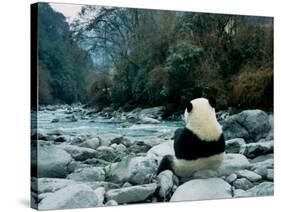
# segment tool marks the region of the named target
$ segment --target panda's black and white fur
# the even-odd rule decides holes
[[[157,171],[157,174],[164,170],[169,169],[173,171],[177,175],[181,177],[191,176],[193,174],[197,171],[207,169],[217,169],[223,161],[225,148],[225,142],[222,129],[216,118],[215,109],[215,100],[210,100],[203,98],[197,98],[188,103],[184,115],[184,119],[186,124],[185,128],[176,129],[174,137],[174,146],[175,156],[169,155],[164,156]]]

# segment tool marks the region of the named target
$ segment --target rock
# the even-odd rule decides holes
[[[124,188],[116,189],[109,190],[106,194],[106,199],[109,200],[114,200],[120,204],[123,203],[140,202],[145,200],[146,199],[156,191],[157,186],[154,182],[150,184],[138,185]]]
[[[237,189],[247,190],[253,187],[254,186],[253,183],[251,183],[248,179],[244,178],[239,178],[241,179],[237,179],[233,182],[233,186]]]
[[[244,155],[238,154],[232,154],[228,153],[230,154],[225,154],[225,156],[224,160],[218,170],[219,176],[225,175],[229,175],[239,170],[246,169],[250,166],[250,164],[248,160]]]
[[[38,208],[41,210],[62,209],[80,208],[84,208],[93,207],[98,205],[98,198],[95,192],[88,186],[80,184],[74,184],[66,187],[60,190],[59,190],[52,194],[50,194],[40,202]]]
[[[141,117],[140,120],[142,124],[158,124],[161,122],[158,120],[153,118],[147,117]]]
[[[129,112],[125,115],[127,119],[137,119],[138,118],[138,114],[141,110],[141,108],[137,108],[133,109],[133,110]]]
[[[78,120],[78,119],[75,115],[72,115],[65,117],[65,121],[73,122],[77,122]]]
[[[232,197],[231,192],[231,186],[220,178],[210,178],[208,179],[197,179],[191,180],[183,184],[177,188],[170,201],[178,201],[197,200],[217,199],[224,198],[230,198]]]
[[[129,152],[138,153],[144,153],[145,151],[145,153],[152,147],[148,145],[141,141],[138,141],[136,142],[128,148]]]
[[[113,162],[114,160],[115,162],[118,157],[117,152],[111,147],[105,146],[101,146],[97,148],[98,154],[97,158],[112,162]]]
[[[261,143],[254,143],[244,144],[241,149],[240,153],[241,153],[248,157],[249,158],[254,158],[260,155],[264,155],[269,153],[273,153],[273,148],[274,144],[273,139],[272,141],[268,141]]]
[[[270,124],[268,115],[263,111],[259,110],[245,110],[238,114],[233,115],[228,117],[227,119],[222,122],[225,139],[228,140],[234,138],[244,138],[247,143],[252,142],[256,142],[262,138],[266,138],[271,129],[271,124]]]
[[[69,185],[74,183],[74,181],[65,179],[57,178],[36,178],[31,184],[32,189],[38,192],[38,194],[45,193],[52,193]]]
[[[80,147],[73,145],[64,144],[60,146],[73,157],[71,158],[73,158],[78,161],[83,161],[87,159],[97,157],[98,155],[97,151],[96,151],[92,149],[83,147]]]
[[[244,143],[245,145],[245,143],[244,139],[240,138],[234,138],[236,139],[227,140],[226,143],[226,152],[229,153],[239,153],[241,148]]]
[[[100,187],[94,190],[94,191],[96,194],[98,199],[98,203],[97,206],[102,206],[105,198],[105,189],[104,187]]]
[[[250,193],[245,191],[241,189],[235,189],[233,193],[233,197],[237,198],[242,197],[249,197],[252,195]]]
[[[274,177],[274,173],[273,169],[268,169],[268,172],[266,176],[267,180],[272,181],[273,181]]]
[[[85,168],[90,167],[90,165],[85,163],[80,162],[82,161],[77,161],[73,160],[68,164],[68,167],[67,167],[69,171],[69,173],[73,172],[77,169],[81,168]]]
[[[116,206],[119,204],[114,200],[110,200],[104,205],[107,206]]]
[[[171,191],[173,187],[174,183],[173,182],[173,174],[170,170],[166,170],[162,172],[157,176],[160,186],[158,193],[160,197],[165,199]]]
[[[93,138],[86,140],[82,143],[78,146],[94,149],[98,149],[96,148],[101,145],[101,142],[99,138],[95,137],[96,138]]]
[[[214,170],[200,170],[198,171],[193,174],[193,178],[196,179],[204,179],[208,178],[217,177],[218,173]]]
[[[106,166],[110,164],[110,162],[100,159],[94,158],[89,159],[85,160],[85,162],[83,163],[93,165],[97,167],[102,166]]]
[[[80,135],[73,137],[72,138],[69,143],[69,144],[74,145],[78,145],[78,146],[80,145],[85,141],[92,138],[92,137],[91,135],[83,134],[84,135]]]
[[[70,139],[69,136],[63,135],[59,136],[54,139],[54,141],[59,143],[68,141]]]
[[[251,163],[255,163],[264,161],[268,159],[273,159],[273,154],[271,153],[272,154],[261,155],[255,158],[250,161]]]
[[[60,120],[58,118],[54,118],[51,122],[52,123],[58,123]]]
[[[241,191],[236,191],[235,189],[234,196],[235,197],[247,197],[264,196],[269,196],[273,195],[274,191],[274,186],[272,182],[264,182],[262,183],[257,185],[248,190],[243,192]]]
[[[131,187],[133,185],[128,182],[125,182],[122,187],[124,188],[127,187]]]
[[[63,129],[57,128],[59,129],[53,130],[54,131],[47,133],[50,135],[54,135],[58,136],[66,134],[65,133]]]
[[[40,201],[45,198],[49,195],[53,193],[49,192],[47,193],[42,193],[38,195],[38,201]]]
[[[254,169],[260,168],[273,169],[274,165],[274,160],[272,159],[267,159],[267,160],[255,163],[253,163],[249,166],[251,166],[251,170],[256,170]]]
[[[149,182],[150,179],[153,174],[155,174],[157,168],[157,164],[155,160],[147,157],[136,157],[132,158],[127,158],[118,163],[113,164],[110,166],[106,167],[106,171],[108,180],[114,182],[129,182],[133,184],[143,184]]]
[[[115,150],[121,153],[127,153],[127,149],[125,145],[121,144],[117,144],[119,145],[116,145],[115,149],[117,149]]]
[[[55,145],[46,141],[40,142],[38,140],[37,145],[37,149],[36,147],[32,148],[31,154],[32,156],[32,169],[35,175],[38,177],[65,177],[68,173],[67,165],[71,162],[72,159],[70,155],[65,151],[59,148]],[[34,171],[36,169],[37,167],[37,171]]]
[[[154,158],[158,158],[160,161],[162,157],[166,155],[175,155],[173,145],[173,141],[171,140],[172,141],[168,141],[160,144],[153,147],[147,152],[147,156]]]
[[[256,186],[251,189],[250,188],[250,192],[254,195],[252,196],[266,196],[273,195],[274,186],[272,182],[264,182]]]
[[[120,188],[120,184],[115,184],[110,182],[102,181],[96,181],[92,182],[80,182],[83,184],[87,185],[91,187],[91,189],[95,190],[101,187],[105,189],[105,191],[107,191],[111,189],[113,189]],[[78,183],[77,181],[76,183]]]
[[[161,106],[162,107],[157,107],[147,108],[143,109],[138,112],[138,116],[141,117],[146,117],[150,118],[157,119],[162,116],[163,112],[163,107]]]
[[[230,184],[231,184],[237,179],[237,175],[233,173],[234,174],[232,174],[227,177],[226,177],[225,181],[229,183]]]
[[[118,143],[116,144],[122,143],[120,142],[124,139],[122,135],[118,134],[113,134],[108,133],[100,135],[97,137],[99,138],[101,142],[101,146],[108,146],[113,143]]]
[[[268,173],[268,169],[264,167],[259,167],[255,169],[254,172],[261,176],[263,179],[266,179]]]
[[[262,178],[261,176],[252,171],[246,170],[241,170],[236,172],[237,176],[242,178],[244,177],[251,181],[252,182],[260,181]]]
[[[75,171],[67,176],[67,179],[75,180],[76,181],[104,181],[105,179],[105,174],[102,168],[96,167],[89,167],[87,168],[83,168],[75,169]]]

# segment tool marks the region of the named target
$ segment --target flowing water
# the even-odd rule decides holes
[[[138,139],[143,138],[143,139],[152,137],[171,136],[177,128],[185,126],[184,125],[183,121],[162,121],[158,124],[146,124],[140,123],[135,120],[123,120],[115,118],[110,119],[99,116],[95,117],[83,116],[78,116],[77,121],[66,121],[64,117],[74,115],[72,114],[66,114],[66,110],[62,109],[58,109],[53,111],[45,110],[40,110],[38,113],[38,129],[43,132],[48,133],[57,129],[60,129],[67,134],[72,136],[85,135],[92,135],[97,136],[107,134],[117,134],[125,136],[128,138]],[[56,119],[63,120],[56,123],[52,123],[52,119]]]

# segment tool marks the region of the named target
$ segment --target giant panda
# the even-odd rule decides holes
[[[218,168],[223,161],[225,148],[225,142],[222,129],[216,118],[215,107],[215,99],[211,98],[209,100],[205,98],[197,98],[187,103],[187,105],[184,114],[184,118],[186,126],[185,128],[176,129],[174,136],[174,149],[175,155],[165,155],[161,161],[157,171],[157,175],[164,170],[168,169],[174,172],[177,176],[182,177],[192,176],[196,171],[208,169],[214,170]]]

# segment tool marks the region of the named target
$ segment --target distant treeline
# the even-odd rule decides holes
[[[93,6],[84,6],[81,11],[80,16],[71,24],[72,38],[69,38],[69,29],[62,15],[51,11],[49,7],[45,9],[48,13],[48,17],[42,13],[40,18],[48,22],[42,29],[44,35],[39,35],[44,48],[44,53],[42,69],[47,69],[46,74],[52,88],[50,97],[66,102],[86,100],[90,105],[98,105],[102,107],[112,104],[123,107],[164,105],[176,110],[185,105],[188,100],[203,95],[216,97],[220,109],[228,107],[245,108],[263,108],[272,109],[273,105],[273,19],[269,17],[257,17],[185,12],[165,11]],[[89,74],[91,67],[87,54],[77,47],[77,43],[92,54],[94,71]],[[85,89],[85,78],[89,79],[87,95]],[[51,35],[45,32],[51,31],[50,26],[53,26]],[[52,39],[55,30],[56,38]]]
[[[70,104],[74,102],[85,101],[87,100],[88,78],[92,68],[93,68],[92,61],[87,52],[78,47],[76,43],[71,40],[71,34],[67,23],[64,16],[60,13],[56,12],[46,3],[38,3],[38,39],[39,43],[38,53],[39,91],[39,104],[51,104],[66,103]]]

